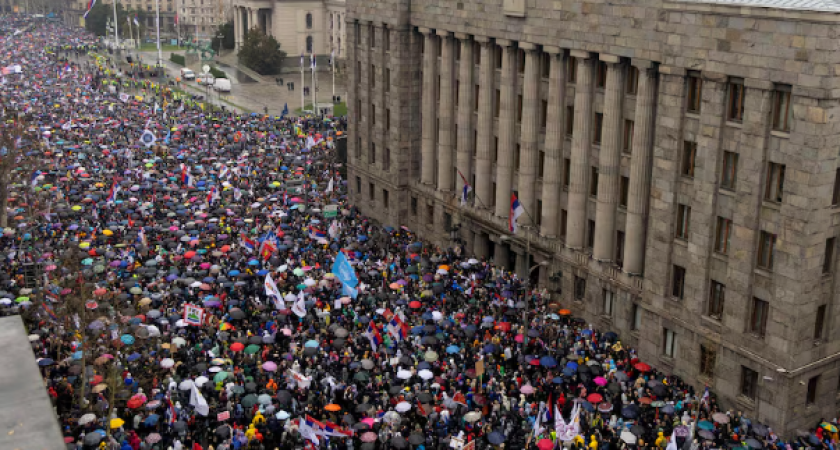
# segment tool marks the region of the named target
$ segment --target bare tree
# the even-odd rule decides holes
[[[29,186],[29,180],[36,163],[35,149],[41,144],[36,130],[28,128],[28,119],[19,114],[16,119],[4,126],[0,131],[0,207],[3,211],[0,215],[0,228],[8,227],[8,206],[10,193],[13,186],[20,185],[27,190]],[[33,212],[30,206],[29,213]]]

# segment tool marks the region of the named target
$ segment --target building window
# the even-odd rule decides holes
[[[769,303],[763,300],[753,297],[748,331],[753,334],[760,337],[764,337],[766,333],[766,325],[769,312]]]
[[[823,336],[825,317],[826,315],[827,305],[820,305],[817,310],[816,315],[815,321],[814,336],[814,340],[821,340]]]
[[[593,128],[593,144],[599,145],[601,144],[603,128],[603,113],[595,113]]]
[[[538,227],[541,226],[542,222],[542,200],[537,199],[536,204],[535,208],[536,208],[534,219],[535,222]]]
[[[741,369],[741,376],[740,391],[741,395],[750,399],[755,399],[757,393],[758,373],[752,369],[742,366]]]
[[[728,254],[732,224],[732,220],[718,215],[717,219],[715,239],[715,245],[714,247],[715,251],[721,254]]]
[[[761,231],[759,237],[759,247],[757,255],[757,265],[762,268],[769,270],[772,270],[774,261],[774,248],[776,239],[776,235],[765,231]]]
[[[426,206],[427,212],[427,224],[432,225],[435,223],[434,205],[427,204]]]
[[[390,51],[390,34],[388,29],[387,26],[383,26],[382,33],[383,47],[386,52]]]
[[[416,197],[411,197],[410,204],[411,213],[414,217],[418,215],[418,201]]]
[[[390,91],[390,68],[385,68],[384,73],[384,81],[383,79],[385,93]]]
[[[591,167],[590,184],[590,196],[594,197],[598,197],[598,184],[599,172],[598,167],[593,166]]]
[[[633,66],[629,66],[627,70],[626,78],[625,83],[625,91],[627,95],[636,95],[638,91],[639,68]]]
[[[571,166],[571,162],[569,158],[564,158],[563,165],[563,186],[564,190],[568,190],[570,185]]]
[[[603,289],[603,315],[612,316],[613,308],[613,304],[614,294],[611,290]]]
[[[689,141],[684,141],[683,151],[683,155],[681,167],[681,175],[693,178],[695,170],[695,164],[697,148],[697,143]]]
[[[818,375],[810,378],[807,385],[806,402],[807,405],[812,405],[816,402],[818,386],[820,376]]]
[[[453,231],[452,230],[452,217],[450,213],[448,213],[444,212],[443,219],[444,217],[443,227],[444,231],[449,232]]]
[[[313,37],[311,36],[307,36],[306,39],[306,52],[310,54],[314,53],[313,52]]]
[[[382,190],[383,198],[383,207],[388,208],[389,206],[389,191],[385,189]]]
[[[716,362],[716,354],[715,350],[713,350],[701,344],[700,349],[700,369],[699,371],[701,375],[706,377],[713,378],[714,376],[714,370]]]
[[[634,120],[625,119],[624,122],[623,134],[622,147],[623,152],[627,154],[631,154],[632,150],[634,131]]]
[[[517,98],[517,112],[516,119],[517,123],[522,121],[523,103],[523,97],[520,93]]]
[[[542,78],[550,78],[550,66],[552,58],[552,54],[548,53],[542,53],[541,60],[541,72]]]
[[[518,171],[520,167],[521,151],[520,143],[519,145],[518,142],[515,146],[514,150],[513,159],[513,167],[514,171]]]
[[[574,296],[575,300],[579,301],[583,301],[585,297],[586,289],[586,280],[583,278],[575,275],[574,280]]]
[[[369,163],[371,164],[375,164],[376,162],[376,145],[375,143],[371,143],[369,154]]]
[[[481,63],[481,44],[478,42],[474,42],[473,48],[473,52],[474,60],[473,58],[474,65],[480,65]]]
[[[773,93],[774,98],[773,103],[773,130],[784,132],[789,132],[793,119],[793,109],[791,103],[791,85],[776,85],[775,89]]]
[[[383,170],[387,171],[391,170],[390,169],[391,149],[387,148],[386,147],[383,157]]]
[[[541,150],[540,150],[538,154],[538,176],[541,180],[544,176],[545,162],[545,152]]]
[[[663,327],[663,355],[670,358],[674,358],[675,354],[676,342],[675,344],[676,338],[675,333],[671,330]]]
[[[493,163],[497,163],[498,161],[498,151],[499,145],[498,136],[494,136],[493,141],[492,155],[492,159]],[[496,196],[490,196],[494,198]],[[495,189],[492,191],[495,192]]]
[[[685,268],[677,265],[673,265],[672,282],[672,296],[678,299],[684,299],[685,289],[685,281],[686,272]]]
[[[501,100],[500,97],[500,90],[496,88],[495,93],[495,103],[494,101],[495,107],[495,116],[497,119],[500,115]]]
[[[688,112],[698,114],[701,108],[702,90],[702,79],[699,71],[688,71],[687,76],[687,90],[686,94],[687,96],[686,109]]]
[[[313,17],[311,13],[307,13],[305,17],[306,24],[306,28],[308,29],[312,29],[313,25]]]
[[[721,183],[721,187],[727,189],[734,190],[736,185],[737,173],[737,168],[739,155],[736,153],[728,151],[724,151],[723,157]]]
[[[517,65],[518,71],[520,74],[524,74],[525,68],[526,55],[524,49],[521,49],[521,48],[517,50]]]
[[[503,51],[502,47],[497,46],[496,45],[494,54],[495,58],[495,67],[497,70],[501,70],[503,61]]]
[[[559,234],[561,239],[565,239],[566,235],[567,227],[567,219],[568,215],[566,210],[565,209],[561,209],[560,214],[560,220],[559,227],[560,229]]]
[[[595,221],[593,220],[588,220],[587,235],[587,248],[591,249],[594,247],[595,233]]]
[[[677,220],[675,237],[682,240],[688,239],[689,235],[689,227],[690,221],[691,207],[683,204],[679,204],[677,212]]]
[[[541,126],[542,128],[546,128],[547,124],[547,110],[548,102],[545,100],[541,100],[540,120]]]
[[[375,201],[376,197],[375,194],[375,187],[374,183],[369,183],[369,197],[371,201]]]
[[[744,106],[745,88],[743,83],[743,79],[737,78],[730,78],[728,86],[728,100],[727,119],[736,122],[743,122]]]
[[[356,183],[356,192],[357,194],[361,194],[362,192],[362,185],[361,178],[357,176],[355,179]]]
[[[570,105],[566,105],[565,131],[567,136],[572,138],[574,131],[574,107]]]
[[[572,84],[576,83],[577,69],[578,62],[576,57],[569,57],[567,65],[567,81]]]
[[[385,120],[386,118],[385,125],[385,132],[390,131],[391,115],[390,109],[386,109]]]
[[[617,231],[616,234],[615,264],[620,268],[624,267],[623,266],[624,247],[625,241],[625,233],[622,231]]]
[[[480,95],[480,86],[476,84],[474,87],[474,111],[478,111],[479,107]]]
[[[783,193],[784,182],[786,166],[783,164],[769,162],[767,168],[767,173],[765,185],[765,194],[764,199],[773,202],[781,202]]]
[[[602,61],[598,61],[597,68],[597,72],[596,87],[602,89],[606,87],[607,73],[608,68],[606,62]]]
[[[631,321],[630,326],[631,330],[640,330],[642,321],[642,315],[643,309],[637,304],[633,304],[632,308]]]
[[[725,298],[725,285],[714,280],[711,279],[708,309],[708,316],[720,320],[722,317]]]
[[[831,237],[826,240],[825,245],[825,249],[823,265],[823,274],[831,274],[833,266],[833,256],[835,245],[835,238]]]
[[[629,191],[629,177],[621,176],[620,179],[619,205],[620,208],[627,208],[628,203]]]
[[[836,205],[840,204],[840,168],[835,170],[835,176],[833,188],[832,205]]]
[[[376,125],[376,119],[377,115],[376,112],[376,107],[375,103],[370,105],[371,117],[371,123],[372,125]],[[376,78],[372,77],[371,77],[373,81]],[[373,65],[371,68],[373,69]]]

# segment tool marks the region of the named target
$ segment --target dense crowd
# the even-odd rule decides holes
[[[540,290],[530,290],[517,276],[455,248],[440,248],[421,241],[409,228],[375,225],[348,202],[334,145],[345,129],[344,118],[274,117],[213,109],[146,78],[142,68],[127,67],[107,52],[97,53],[96,40],[84,31],[9,15],[0,20],[0,88],[7,131],[23,121],[27,133],[16,143],[23,181],[13,187],[8,203],[9,226],[2,231],[1,314],[22,314],[69,449],[289,449],[296,448],[373,449],[509,447],[535,449],[772,448],[833,447],[838,438],[835,420],[814,425],[814,431],[782,443],[770,428],[718,407],[714,397],[646,364],[613,333],[594,330]]]

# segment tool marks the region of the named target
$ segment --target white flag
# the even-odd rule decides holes
[[[333,178],[330,178],[328,185],[325,191],[326,192],[332,192],[334,188],[334,182]]]
[[[304,299],[304,295],[303,291],[300,291],[298,296],[291,309],[297,316],[302,318],[306,316],[307,312]]]
[[[275,307],[279,309],[285,309],[282,296],[276,284],[272,278],[270,274],[268,274],[264,282],[264,286],[266,295],[274,298]]]
[[[194,406],[195,410],[201,415],[206,416],[209,414],[209,406],[201,393],[200,393],[194,384],[191,389],[190,401],[190,405]]]

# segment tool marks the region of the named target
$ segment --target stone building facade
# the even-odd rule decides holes
[[[788,436],[820,419],[837,416],[840,382],[840,324],[834,310],[837,297],[836,237],[840,231],[837,136],[840,131],[840,8],[815,0],[806,10],[791,2],[721,0],[717,2],[653,0],[466,0],[417,2],[409,0],[349,1],[347,7],[347,58],[350,118],[348,180],[352,200],[367,214],[386,224],[407,226],[445,246],[460,238],[475,255],[490,258],[549,289],[552,298],[600,328],[617,331],[645,360],[694,384],[699,389],[708,384],[724,403]],[[507,232],[512,190],[526,209],[516,236]],[[458,206],[464,179],[475,190],[466,207]]]
[[[321,67],[327,69],[330,53],[334,54],[337,60],[345,58],[345,0],[308,0],[288,1],[266,0],[234,0],[233,9],[236,45],[238,49],[244,40],[246,30],[256,27],[277,39],[281,48],[291,58],[297,61],[296,55],[303,54],[308,55],[315,54]]]

